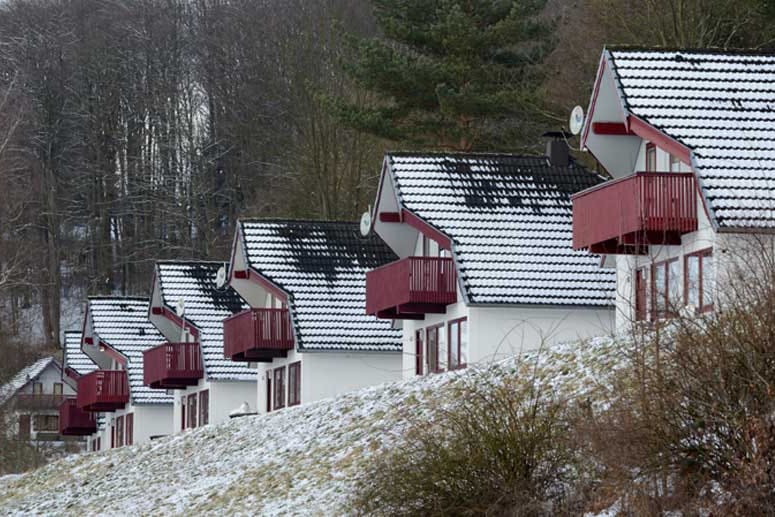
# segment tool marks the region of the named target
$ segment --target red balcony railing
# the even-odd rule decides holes
[[[366,312],[380,318],[401,319],[423,319],[426,313],[446,313],[446,306],[457,302],[456,275],[451,258],[426,257],[408,257],[380,267],[368,272],[366,276]]]
[[[592,253],[611,254],[644,254],[648,245],[676,245],[681,243],[681,235],[697,230],[697,211],[695,179],[693,173],[641,173],[605,183],[572,195],[573,209],[573,249],[589,249]]]
[[[59,406],[59,433],[63,435],[76,436],[90,435],[96,431],[96,418],[94,413],[82,410],[77,406],[77,402],[75,398],[68,398]]]
[[[285,357],[294,344],[294,339],[289,311],[285,308],[279,309],[260,308],[248,310],[238,313],[224,320],[224,356],[237,361],[267,362],[277,357]]]
[[[77,406],[86,411],[108,412],[123,408],[129,400],[129,389],[126,371],[122,370],[97,370],[79,378],[78,383]]]
[[[183,389],[189,386],[196,385],[203,374],[202,358],[200,352],[199,343],[165,343],[143,352],[144,383],[154,389]]]
[[[60,394],[26,393],[16,394],[16,407],[19,409],[42,410],[51,409],[58,409],[64,400],[65,399],[64,395]]]

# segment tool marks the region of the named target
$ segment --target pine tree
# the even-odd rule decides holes
[[[545,0],[372,0],[376,19],[383,37],[353,40],[354,59],[345,67],[355,82],[375,95],[378,100],[369,108],[356,107],[341,99],[334,104],[342,118],[352,127],[405,145],[459,150],[510,149],[521,147],[539,119],[541,74],[539,65],[552,47],[551,23],[540,16]]]

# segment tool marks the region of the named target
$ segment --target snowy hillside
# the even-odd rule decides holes
[[[625,363],[623,345],[610,339],[601,339],[555,348],[538,355],[532,354],[521,361],[510,361],[485,370],[476,368],[369,388],[337,398],[262,416],[246,417],[215,426],[205,427],[150,443],[102,452],[72,456],[25,475],[0,478],[0,513],[18,515],[63,513],[68,514],[229,514],[243,512],[253,514],[341,514],[361,465],[379,448],[397,444],[407,423],[406,414],[426,413],[429,419],[454,385],[473,375],[486,375],[496,381],[514,376],[542,379],[562,397],[582,396],[589,400],[601,399],[608,391],[610,374]]]

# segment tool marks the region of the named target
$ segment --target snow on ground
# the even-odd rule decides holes
[[[512,376],[538,379],[561,396],[601,400],[612,390],[607,380],[625,360],[627,346],[608,338],[602,338],[528,354],[521,360],[510,360],[488,368],[476,368],[377,386],[299,407],[285,409],[272,414],[244,417],[217,425],[208,426],[144,444],[101,452],[73,455],[25,475],[0,477],[0,513],[14,515],[47,514],[198,514],[327,515],[343,513],[351,487],[361,467],[377,449],[399,444],[409,414],[431,417],[455,384],[469,380],[471,375],[486,375],[496,381]]]

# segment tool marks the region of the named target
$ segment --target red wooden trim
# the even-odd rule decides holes
[[[646,172],[657,172],[657,149],[656,145],[652,142],[648,142],[645,147],[645,166],[644,168]],[[649,157],[653,152],[653,160],[652,167],[649,167]]]
[[[595,135],[610,135],[619,136],[634,135],[623,122],[592,122],[592,130]]]
[[[461,317],[448,321],[447,326],[447,366],[448,370],[460,369],[464,368],[468,365],[461,361],[461,341],[462,333],[461,322],[467,321],[467,317]],[[453,367],[450,362],[451,355],[452,331],[452,326],[457,324],[457,350],[458,366]]]
[[[435,365],[428,365],[429,373],[438,373],[443,371],[440,367],[440,358],[439,349],[440,351],[439,334],[441,330],[442,332],[446,324],[442,323],[426,327],[426,346],[430,345],[430,340],[428,337],[432,331],[436,333],[435,342]],[[430,358],[430,354],[427,354],[429,360]]]
[[[288,365],[288,379],[287,383],[288,387],[288,394],[287,405],[289,407],[301,404],[301,361],[297,361]],[[296,380],[295,384],[291,384],[291,370],[296,370]],[[294,396],[293,401],[291,396],[292,392]]]
[[[109,357],[117,361],[120,365],[126,366],[127,360],[122,354],[107,343],[99,339],[100,352],[105,353]]]
[[[273,372],[274,392],[275,397],[273,407],[275,410],[284,408],[286,404],[285,395],[285,366],[274,368]]]
[[[424,340],[425,329],[419,329],[415,331],[415,375],[423,375],[424,371],[424,348],[425,338]]]
[[[704,258],[713,256],[713,248],[709,247],[695,252],[685,254],[683,262],[684,284],[684,304],[688,306],[688,261],[690,257],[699,257],[698,278],[699,286],[698,299],[699,305],[696,310],[704,313],[713,311],[713,302],[704,306],[703,302],[705,293],[704,276]]]
[[[392,223],[397,223],[401,222],[401,214],[398,212],[379,212],[379,219],[381,222]]]
[[[186,417],[187,398],[184,394],[180,399],[181,409],[181,431],[185,430],[187,422]]]
[[[151,313],[154,315],[161,315],[163,314],[163,310],[162,307],[157,307],[155,306],[151,308]]]
[[[67,376],[73,380],[77,381],[77,380],[82,376],[70,367],[64,367],[64,372]]]
[[[272,411],[272,379],[271,375],[267,374],[266,377],[266,412],[268,413]]]
[[[84,337],[83,341],[84,341],[85,344],[92,345],[94,344],[94,339],[91,337]]]
[[[588,121],[592,120],[596,104],[603,75],[607,67],[607,63],[605,57],[605,49],[602,54],[598,68],[597,74],[589,107],[586,117],[585,124],[580,143],[580,148],[584,149],[586,145],[586,141],[592,126]]]
[[[421,232],[425,236],[434,240],[444,249],[451,250],[451,242],[450,238],[408,210],[403,208],[401,213],[404,221],[411,226]]]
[[[247,280],[256,283],[273,295],[280,299],[282,303],[287,303],[288,298],[286,294],[261,274],[252,269],[245,271],[248,273]],[[236,278],[236,271],[235,276]]]
[[[178,316],[176,313],[170,310],[166,307],[161,307],[162,313],[161,313],[163,317],[173,322],[177,326],[182,329],[184,328],[188,329],[192,336],[197,339],[199,334],[197,329],[194,325]]]
[[[237,279],[247,279],[249,276],[249,271],[245,270],[237,270],[239,271],[234,271],[233,277]]]
[[[673,138],[639,118],[633,115],[628,115],[628,121],[631,132],[650,142],[652,142],[661,149],[670,153],[677,157],[685,163],[691,164],[690,153],[690,149]]]

